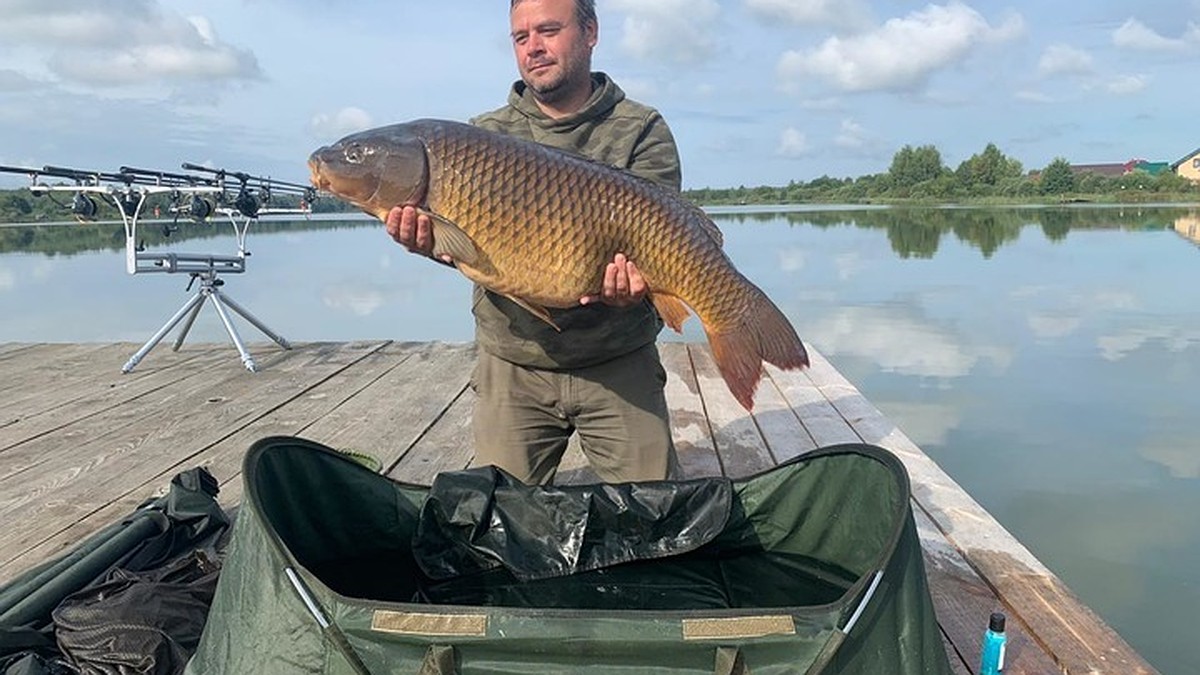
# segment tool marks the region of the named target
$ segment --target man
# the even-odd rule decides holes
[[[601,479],[610,482],[663,479],[672,475],[676,462],[663,390],[666,378],[654,343],[663,323],[646,296],[646,284],[633,261],[618,253],[605,269],[600,294],[581,298],[579,307],[550,311],[561,333],[507,299],[476,286],[473,299],[479,359],[471,382],[478,396],[474,419],[477,465],[495,464],[527,483],[551,483],[573,430],[579,432],[581,448]],[[681,182],[678,155],[671,132],[657,111],[628,99],[605,73],[591,73],[591,56],[599,35],[593,0],[511,0],[510,11],[511,36],[521,80],[513,84],[506,106],[471,120],[476,126],[549,145],[624,169],[677,191]],[[410,250],[430,257],[433,243],[429,219],[407,206],[394,208],[387,219],[387,232]]]

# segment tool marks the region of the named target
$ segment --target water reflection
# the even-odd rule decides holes
[[[1061,241],[1072,230],[1118,229],[1160,230],[1175,227],[1181,222],[1196,222],[1195,207],[1021,207],[988,209],[976,208],[889,208],[883,209],[749,213],[716,212],[713,217],[720,222],[763,223],[783,219],[794,225],[810,225],[823,228],[844,226],[886,230],[894,252],[901,257],[931,258],[936,254],[944,237],[949,234],[979,250],[988,259],[1003,246],[1016,240],[1026,226],[1038,227],[1049,241]]]
[[[733,210],[715,207],[710,215],[719,223],[771,223],[783,221],[791,225],[824,228],[850,227],[885,230],[893,251],[902,258],[933,258],[947,234],[979,250],[985,258],[1018,239],[1025,227],[1037,227],[1049,241],[1063,241],[1071,230],[1100,230],[1113,229],[1158,230],[1171,229],[1200,244],[1200,216],[1195,206],[1074,206],[1070,207],[945,208],[843,208],[828,210]],[[60,225],[0,225],[0,253],[31,252],[53,255],[71,255],[87,251],[118,250],[125,248],[124,228],[119,223]],[[231,234],[228,224],[215,220],[204,223],[157,221],[144,225],[139,232],[141,243],[152,248],[178,244],[187,241],[220,238]],[[260,234],[378,226],[375,220],[354,216],[332,220],[327,217],[311,220],[264,220],[253,226],[253,233]]]

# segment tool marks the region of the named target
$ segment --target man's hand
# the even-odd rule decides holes
[[[614,307],[629,307],[642,302],[648,290],[645,280],[635,264],[627,259],[623,253],[616,253],[613,261],[606,266],[601,294],[585,296],[580,299],[580,305],[586,305],[598,301]]]
[[[434,242],[431,219],[427,215],[419,214],[416,208],[410,205],[393,207],[386,218],[386,231],[395,241],[405,247],[408,251],[429,257],[433,257],[433,248]],[[453,264],[453,260],[447,255],[441,255],[440,260],[448,264]]]

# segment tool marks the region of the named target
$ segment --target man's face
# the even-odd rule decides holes
[[[540,101],[554,101],[568,91],[572,84],[587,80],[590,76],[590,57],[597,40],[597,27],[593,24],[586,27],[580,26],[575,14],[574,0],[522,0],[511,11],[511,35],[518,67],[522,79]]]

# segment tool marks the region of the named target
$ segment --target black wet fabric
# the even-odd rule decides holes
[[[0,588],[0,673],[58,673],[65,667],[80,672],[178,673],[194,648],[216,581],[217,540],[229,529],[230,519],[217,502],[218,482],[204,467],[176,474],[164,496],[146,501],[126,517],[99,531],[64,554],[24,572]],[[184,638],[186,652],[163,662],[164,669],[155,669],[156,652],[141,660],[145,668],[118,670],[92,669],[62,649],[63,627],[55,622],[60,616],[71,617],[73,630],[82,630],[78,607],[88,599],[103,596],[111,603],[115,584],[125,587],[126,606],[117,614],[112,605],[91,614],[89,629],[109,633],[111,639],[103,640],[91,650],[89,658],[103,660],[104,649],[116,654],[143,651],[147,643],[126,641],[133,626],[170,633],[182,621],[170,593],[162,585],[134,600],[129,589],[175,573],[175,561],[194,558],[199,550],[209,549],[209,589],[189,611],[187,622],[198,621],[193,638]]]
[[[436,478],[421,509],[413,549],[417,564],[432,581],[451,579],[502,568],[521,582],[571,575],[634,561],[663,558],[693,551],[718,536],[728,522],[733,486],[728,480],[716,479],[555,487],[527,486],[495,466],[463,471],[443,473]]]

